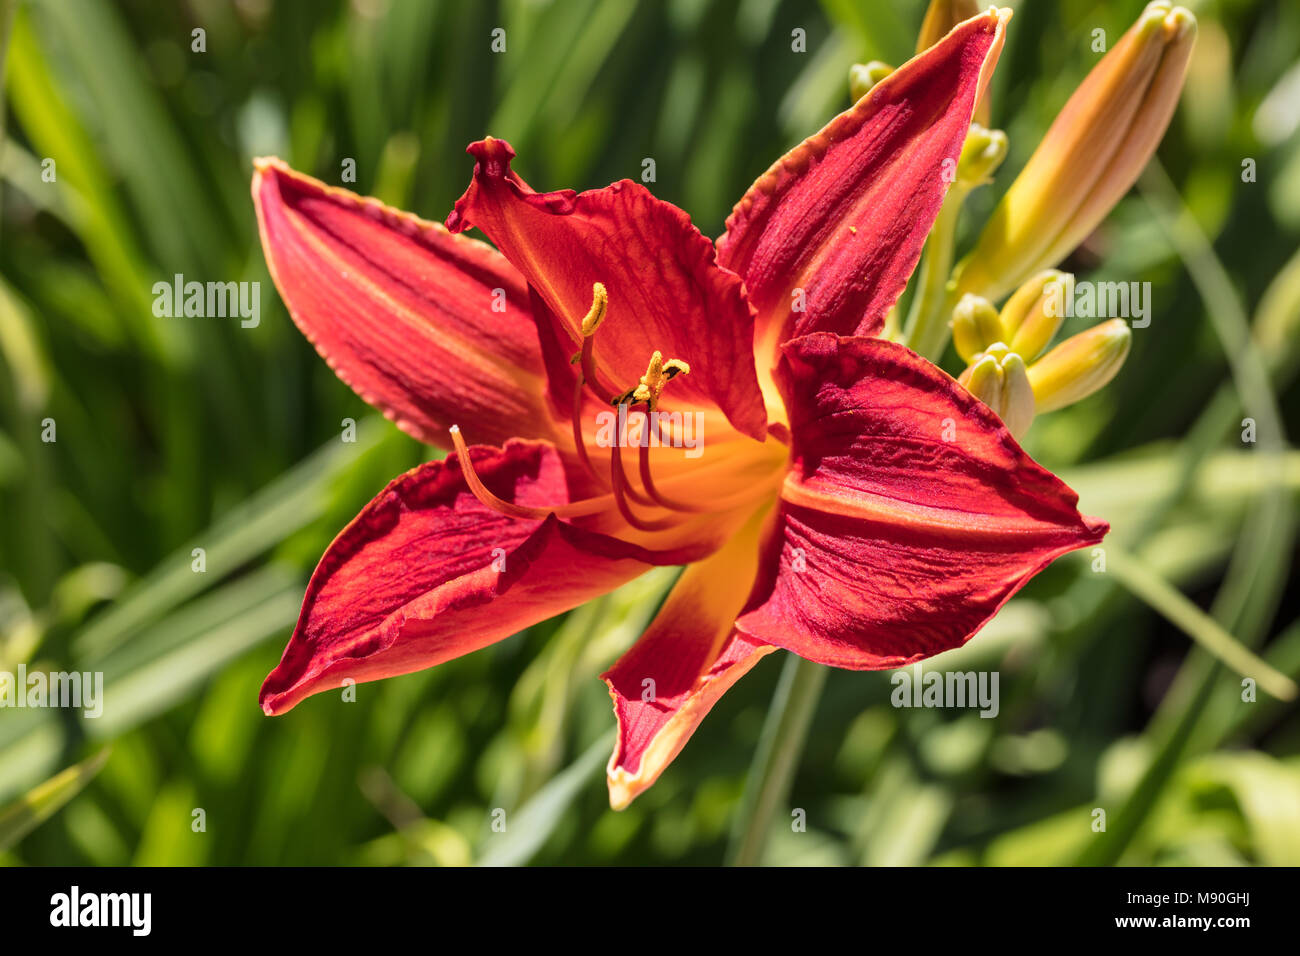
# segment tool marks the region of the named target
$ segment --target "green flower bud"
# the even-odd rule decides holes
[[[987,183],[1006,157],[1009,143],[1006,134],[1000,130],[990,130],[977,123],[972,123],[958,159],[955,181],[963,188],[968,190]]]
[[[866,64],[855,64],[850,67],[849,78],[851,98],[855,103],[868,93],[878,83],[893,72],[893,67],[880,61],[872,61]]]

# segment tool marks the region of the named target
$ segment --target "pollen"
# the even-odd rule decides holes
[[[680,374],[688,374],[690,370],[689,363],[676,359],[664,360],[660,350],[655,350],[650,359],[646,373],[640,378],[639,384],[610,400],[612,405],[633,404],[645,403],[649,409],[653,410],[657,404],[659,397],[667,383]]]
[[[608,294],[605,286],[600,282],[594,282],[592,292],[593,299],[591,307],[581,323],[581,332],[584,338],[592,336],[596,331],[603,320],[606,313],[608,301]]]

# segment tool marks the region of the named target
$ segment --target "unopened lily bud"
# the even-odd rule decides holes
[[[1002,391],[1002,401],[999,414],[1007,428],[1015,437],[1020,438],[1027,431],[1033,420],[1037,410],[1035,396],[1028,375],[1028,371],[1024,358],[1013,351],[1007,354],[1002,363],[1003,378]]]
[[[1001,402],[1002,372],[997,358],[991,355],[983,355],[965,369],[958,379],[959,384],[963,385],[969,393],[996,411]]]
[[[1006,134],[1000,130],[990,130],[977,123],[972,123],[958,159],[956,175],[957,181],[963,188],[970,189],[988,182],[1007,155],[1008,141]]]
[[[997,310],[984,298],[968,294],[961,299],[953,311],[952,324],[954,344],[960,356],[968,363],[974,362],[975,357],[995,344],[1005,340]]]
[[[894,68],[880,61],[872,61],[866,64],[855,64],[851,66],[849,75],[850,91],[852,99],[855,103],[868,93],[877,84],[891,73]]]
[[[922,52],[941,40],[958,24],[979,14],[983,9],[977,0],[931,0],[926,12],[918,38],[916,53]],[[989,122],[989,97],[986,93],[977,107],[973,118],[975,122],[987,126]]]
[[[1036,409],[1035,399],[1024,360],[1014,352],[1009,352],[1004,344],[998,342],[986,353],[982,355],[962,373],[958,380],[974,397],[978,398],[998,415],[1011,433],[1018,438],[1024,434],[1032,423]]]
[[[1113,379],[1126,359],[1131,343],[1131,331],[1123,319],[1113,319],[1067,339],[1029,367],[1028,374],[1039,412],[1047,412],[1065,407],[1093,394]]]
[[[1148,5],[1137,21],[1092,70],[1060,112],[1041,143],[993,213],[970,255],[959,266],[958,289],[998,300],[1034,272],[1057,263],[1091,233],[1135,181],[1161,140],[1177,104],[1196,34],[1196,18],[1187,10],[1159,0]]]
[[[1005,303],[1000,314],[1002,334],[1012,350],[1031,363],[1047,348],[1066,316],[1068,304],[1073,298],[1075,276],[1055,270],[1045,270],[1024,283]]]

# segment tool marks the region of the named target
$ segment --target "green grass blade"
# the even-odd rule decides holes
[[[492,833],[486,838],[485,850],[479,860],[480,866],[516,866],[525,864],[538,852],[561,821],[569,807],[591,778],[604,764],[614,743],[612,730],[592,744],[576,761],[546,784],[518,811],[507,818],[506,830],[501,833]]]
[[[0,852],[7,850],[56,812],[78,794],[99,771],[107,761],[111,748],[105,747],[93,756],[55,775],[0,811]]]

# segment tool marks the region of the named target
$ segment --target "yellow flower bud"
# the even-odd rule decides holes
[[[1124,34],[1078,87],[994,212],[969,256],[958,266],[958,291],[978,293],[996,301],[1034,272],[1055,264],[1088,236],[1135,181],[1160,141],[1176,107],[1195,38],[1196,22],[1193,14],[1164,0],[1150,3],[1130,30]]]
[[[999,315],[1003,339],[1011,349],[1031,363],[1047,349],[1065,317],[1068,303],[1073,299],[1074,275],[1047,269],[1027,281],[1006,301]]]
[[[977,15],[982,12],[981,4],[975,0],[931,0],[925,15],[918,39],[916,52],[920,53],[932,46],[949,33],[956,25]],[[990,120],[989,95],[986,93],[978,104],[973,118],[974,122],[987,126]]]
[[[1024,359],[1017,353],[1009,352],[1002,361],[1003,380],[1002,387],[1002,398],[999,414],[1009,431],[1017,438],[1021,438],[1031,425],[1037,410],[1035,396],[1028,375],[1028,370]]]
[[[1005,346],[999,343],[969,366],[958,380],[971,394],[997,413],[1013,436],[1019,438],[1027,431],[1035,415],[1035,399],[1024,360],[1016,353],[1007,351]]]
[[[958,381],[972,395],[996,411],[1001,402],[1002,373],[1000,364],[994,355],[982,355],[959,376]]]
[[[855,103],[868,93],[878,83],[893,72],[893,67],[880,61],[872,61],[866,64],[855,64],[851,66],[849,75],[850,93],[852,98]]]
[[[968,363],[973,362],[977,355],[984,352],[996,343],[1005,341],[997,312],[987,300],[977,296],[965,295],[953,310],[952,324],[954,344],[960,356]]]
[[[1028,368],[1028,376],[1039,412],[1048,412],[1065,407],[1093,394],[1113,379],[1126,359],[1131,345],[1131,331],[1123,319],[1113,319],[1067,339]]]

